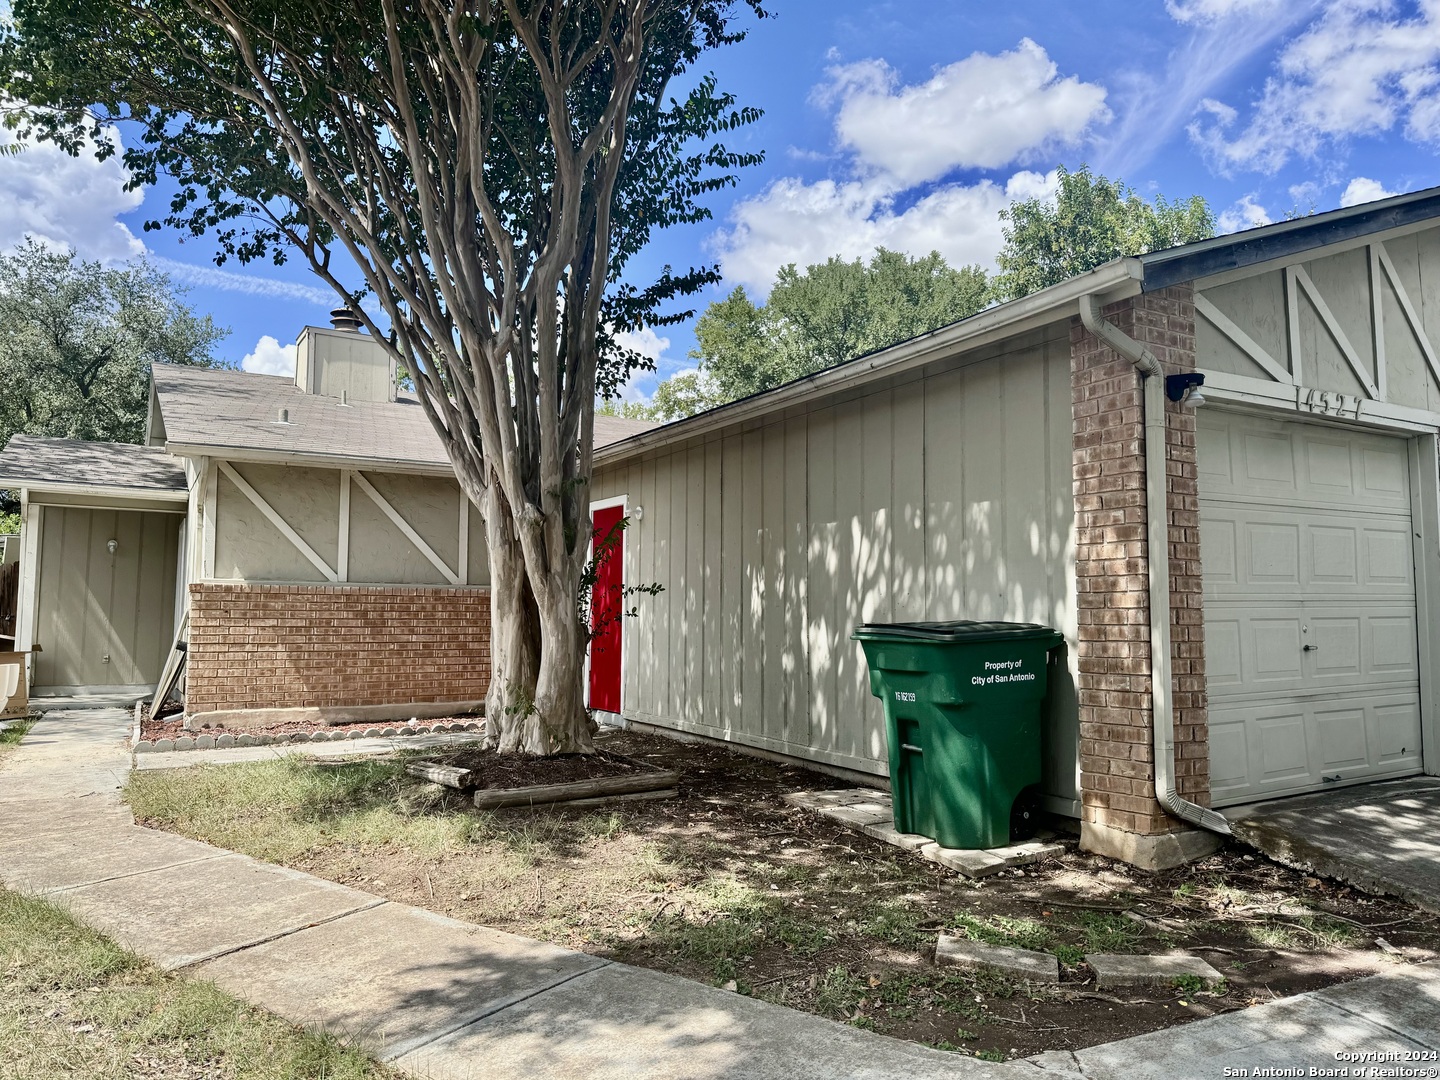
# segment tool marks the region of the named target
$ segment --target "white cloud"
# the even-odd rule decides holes
[[[1348,207],[1392,197],[1397,193],[1385,189],[1380,182],[1366,177],[1355,177],[1349,183],[1340,197],[1340,207]]]
[[[1167,11],[1176,20],[1183,23],[1209,23],[1221,21],[1235,15],[1274,10],[1284,7],[1290,0],[1166,0]]]
[[[241,360],[240,367],[247,372],[275,375],[293,376],[296,368],[296,348],[295,344],[281,345],[273,336],[263,334],[257,342],[255,348]]]
[[[1254,194],[1250,192],[1220,214],[1217,219],[1217,231],[1222,234],[1230,233],[1271,224],[1273,219],[1263,206],[1259,205]]]
[[[87,144],[75,158],[49,143],[30,143],[16,156],[5,156],[0,170],[0,240],[0,250],[10,250],[28,235],[55,249],[74,248],[82,258],[109,262],[124,261],[144,253],[144,244],[116,217],[140,207],[144,193],[124,190],[129,174],[115,155],[100,163],[94,156],[94,144]],[[14,134],[0,126],[0,147],[16,142]]]
[[[643,355],[653,361],[659,361],[670,346],[671,340],[667,337],[658,335],[652,328],[644,327],[637,331],[617,331],[614,336],[616,343],[622,347]]]
[[[642,355],[654,362],[654,370],[637,369],[631,372],[627,381],[617,389],[615,396],[620,401],[635,401],[648,404],[650,399],[643,389],[643,384],[652,386],[660,380],[670,377],[687,362],[670,359],[667,354],[671,344],[671,338],[656,333],[652,328],[644,327],[637,331],[619,331],[614,334],[617,343]]]
[[[1019,172],[1002,185],[989,180],[941,186],[903,209],[897,209],[896,194],[887,185],[861,180],[842,182],[827,180],[807,184],[795,178],[779,179],[757,197],[738,203],[731,213],[732,228],[716,233],[715,244],[727,281],[746,285],[757,296],[767,295],[778,268],[791,262],[803,267],[837,255],[846,259],[865,258],[881,246],[919,256],[936,249],[953,265],[978,263],[989,270],[1003,241],[999,211],[1015,200],[1053,195],[1056,185],[1055,173]]]
[[[1217,102],[1206,103],[1208,116],[1193,121],[1188,132],[1222,172],[1244,169],[1274,174],[1293,156],[1316,158],[1325,150],[1337,151],[1351,138],[1380,135],[1399,127],[1414,142],[1440,143],[1440,103],[1435,92],[1440,81],[1440,0],[1422,0],[1414,17],[1397,19],[1395,0],[1332,0],[1323,15],[1283,48],[1247,123],[1236,130],[1237,110]]]
[[[256,274],[227,271],[212,265],[198,265],[162,257],[152,257],[150,261],[172,278],[181,284],[258,296],[297,300],[331,308],[341,304],[339,296],[329,288],[305,285]]]
[[[829,82],[817,88],[812,99],[823,105],[839,104],[834,126],[839,144],[855,153],[857,162],[867,171],[887,175],[900,185],[909,186],[936,180],[957,168],[995,169],[1034,159],[1044,151],[1077,143],[1093,125],[1109,118],[1104,87],[1071,76],[1060,78],[1057,66],[1041,46],[1026,37],[1014,50],[994,55],[979,52],[937,70],[926,83],[902,87],[898,73],[881,59],[870,59],[829,68]]]

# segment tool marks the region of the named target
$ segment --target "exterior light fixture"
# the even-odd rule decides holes
[[[115,539],[111,539],[106,542],[106,547],[110,555],[115,555],[118,549],[118,541]]]
[[[1200,372],[1186,372],[1167,376],[1165,383],[1167,399],[1180,403],[1182,407],[1197,408],[1206,403],[1201,389],[1206,377]]]
[[[644,510],[643,506],[636,505],[630,513],[630,517],[635,521],[639,521],[643,519],[644,514]]]

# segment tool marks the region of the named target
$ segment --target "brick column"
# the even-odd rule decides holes
[[[1151,868],[1172,865],[1212,847],[1211,841],[1168,815],[1155,799],[1152,729],[1145,447],[1141,378],[1132,363],[1099,342],[1075,319],[1071,334],[1080,727],[1082,845]],[[1209,788],[1194,412],[1167,402],[1167,459],[1173,691],[1178,787],[1183,798],[1207,804]],[[1194,294],[1188,285],[1147,294],[1107,307],[1103,315],[1127,335],[1148,346],[1168,373],[1194,369]]]

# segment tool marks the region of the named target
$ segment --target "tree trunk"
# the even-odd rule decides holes
[[[486,747],[505,753],[517,752],[544,753],[527,742],[524,721],[533,713],[540,665],[539,618],[512,517],[497,483],[491,478],[482,506],[491,574],[491,679],[486,698]]]
[[[587,643],[577,610],[576,597],[579,572],[571,575],[553,574],[536,593],[541,641],[541,663],[535,693],[537,738],[548,747],[545,753],[593,753],[596,724],[585,706],[584,665]]]

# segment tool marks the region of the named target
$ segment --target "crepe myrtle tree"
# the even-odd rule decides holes
[[[491,561],[493,678],[487,702],[488,738],[497,749],[542,755],[593,750],[582,677],[587,631],[576,610],[590,545],[589,501],[594,402],[647,361],[616,346],[616,331],[688,318],[671,303],[718,279],[713,269],[666,270],[646,288],[621,283],[621,269],[658,228],[708,217],[700,201],[760,156],[729,151],[718,139],[757,117],[705,76],[674,97],[669,87],[709,50],[741,39],[740,19],[767,15],[757,0],[16,0],[0,36],[0,92],[21,139],[51,140],[75,153],[113,144],[98,136],[116,121],[136,121],[123,156],[137,186],[168,178],[176,191],[163,218],[145,225],[215,238],[217,263],[300,256],[339,293],[409,374],[461,483],[482,514]],[[346,287],[352,263],[364,285]]]

